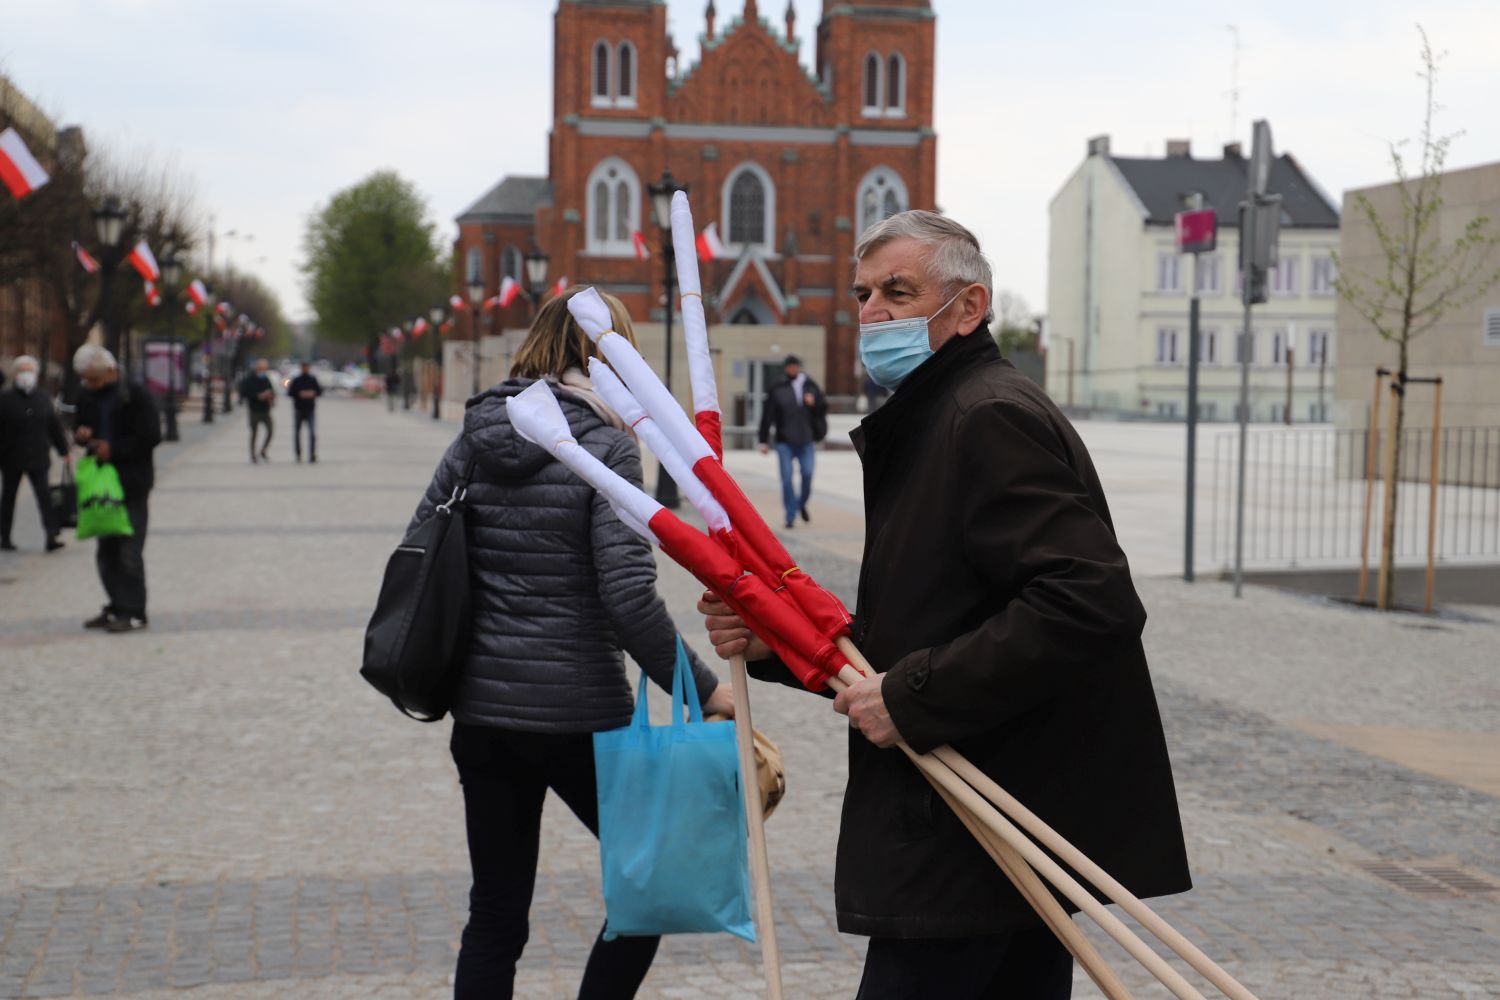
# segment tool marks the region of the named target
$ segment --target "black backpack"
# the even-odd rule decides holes
[[[405,714],[422,722],[438,721],[446,714],[470,636],[470,589],[465,526],[466,494],[475,462],[471,458],[447,502],[440,505],[401,542],[388,561],[376,606],[366,630],[361,675]]]

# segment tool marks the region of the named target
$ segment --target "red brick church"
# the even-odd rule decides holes
[[[856,392],[857,307],[849,291],[854,241],[866,226],[906,207],[934,207],[936,136],[932,126],[935,15],[928,0],[823,0],[813,67],[803,64],[795,32],[796,4],[788,1],[780,26],[762,18],[757,0],[744,0],[743,16],[724,21],[708,0],[696,60],[681,54],[669,33],[663,0],[559,0],[554,27],[553,116],[547,177],[506,176],[458,218],[458,284],[478,275],[492,297],[507,274],[525,286],[524,256],[535,246],[549,257],[548,285],[563,275],[573,284],[595,284],[620,297],[637,320],[661,319],[662,258],[638,259],[634,241],[638,231],[653,249],[663,237],[652,216],[648,188],[667,172],[689,188],[698,229],[715,222],[726,254],[702,267],[709,322],[824,327],[829,391]],[[531,307],[524,296],[484,321],[492,332],[527,325]]]

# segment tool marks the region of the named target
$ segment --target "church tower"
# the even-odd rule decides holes
[[[817,66],[820,79],[830,91],[838,120],[854,128],[932,129],[933,63],[935,48],[935,14],[928,0],[824,0],[817,36]]]
[[[554,121],[571,115],[601,118],[650,119],[664,115],[668,50],[665,5],[657,0],[560,0],[555,16],[554,35]]]

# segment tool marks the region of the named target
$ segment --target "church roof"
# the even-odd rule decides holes
[[[459,223],[531,221],[537,208],[550,204],[552,195],[550,179],[543,177],[509,175],[505,177],[472,205],[456,218]]]

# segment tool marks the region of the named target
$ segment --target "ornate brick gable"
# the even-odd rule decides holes
[[[732,124],[827,126],[834,124],[830,98],[807,73],[799,59],[796,46],[777,36],[769,24],[757,18],[752,21],[733,21],[724,36],[704,41],[704,57],[668,90],[667,119],[674,122],[713,122]]]

